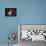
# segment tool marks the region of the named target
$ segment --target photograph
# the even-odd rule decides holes
[[[17,15],[16,12],[16,8],[5,8],[5,16],[16,16]]]

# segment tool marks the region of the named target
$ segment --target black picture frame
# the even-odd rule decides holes
[[[5,16],[7,16],[12,17],[13,15],[13,17],[16,16],[17,16],[17,8],[5,8]]]

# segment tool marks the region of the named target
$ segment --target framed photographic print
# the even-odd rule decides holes
[[[5,8],[5,16],[11,16],[9,17],[13,16],[16,16],[17,14],[17,9],[15,8]]]

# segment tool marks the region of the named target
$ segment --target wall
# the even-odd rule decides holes
[[[16,32],[17,33],[18,32],[17,28],[17,24],[46,24],[46,0],[13,0],[15,1],[11,0],[11,2],[8,0],[2,0],[4,1],[0,1],[0,44],[7,44],[8,42],[7,35],[8,37],[9,32]],[[5,8],[7,8],[8,7],[13,7],[17,8],[17,16],[15,17],[5,17]],[[17,43],[17,40],[16,41]]]
[[[20,23],[23,24],[46,24],[46,0],[28,0],[28,1],[20,1],[20,4],[22,2],[21,7],[21,14],[20,17],[21,15],[21,19]]]

